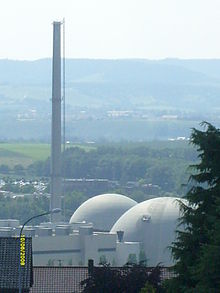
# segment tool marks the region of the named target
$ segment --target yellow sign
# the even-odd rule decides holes
[[[20,264],[21,266],[25,266],[25,237],[23,234],[20,239]]]

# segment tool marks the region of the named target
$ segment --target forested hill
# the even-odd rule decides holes
[[[199,123],[204,120],[212,123],[217,126],[220,124],[220,60],[186,60],[168,59],[155,61],[131,59],[127,60],[100,60],[78,59],[66,59],[66,131],[68,140],[77,142],[82,141],[142,141],[155,139],[166,140],[170,138],[189,137],[191,127],[198,127]],[[0,122],[1,126],[0,133],[0,140],[37,140],[50,141],[51,99],[51,59],[42,59],[34,61],[24,61],[0,60]]]
[[[88,102],[93,105],[104,105],[108,104],[119,105],[158,105],[170,107],[180,107],[197,109],[197,105],[201,109],[207,111],[207,107],[211,108],[218,106],[220,90],[220,60],[189,60],[167,59],[157,61],[129,59],[131,60],[100,60],[78,59],[66,59],[66,80],[68,103],[74,105],[88,105]],[[50,98],[51,76],[51,59],[43,59],[35,61],[24,61],[0,60],[0,92],[1,100],[8,99],[18,100],[25,99],[40,99]],[[15,85],[18,90],[13,91]],[[199,105],[196,103],[200,100]]]
[[[174,83],[172,84],[179,83],[212,82],[216,81],[216,79],[220,79],[220,60],[216,59],[193,59],[189,60],[175,59],[151,60],[143,59],[117,59],[113,60],[95,59],[66,59],[66,72],[67,82],[118,82],[116,83],[130,82],[135,83],[145,81],[143,82]],[[41,59],[33,61],[24,61],[1,59],[0,62],[0,77],[1,83],[22,84],[36,84],[51,83],[51,73],[52,63],[51,59]]]

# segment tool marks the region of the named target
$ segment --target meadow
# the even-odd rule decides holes
[[[16,165],[20,164],[25,167],[26,167],[36,161],[43,161],[47,159],[50,155],[51,150],[50,149],[50,144],[42,143],[0,143],[0,165],[6,165],[12,168]],[[87,151],[94,148],[93,146],[84,145],[69,144],[65,147],[71,147],[78,146],[86,150]]]
[[[25,167],[34,162],[40,160],[44,160],[48,158],[50,154],[50,145],[48,144],[43,144],[21,143],[0,143],[0,165],[4,164],[10,167],[14,167],[15,165],[20,164],[24,166]]]

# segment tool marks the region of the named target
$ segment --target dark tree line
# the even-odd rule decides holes
[[[142,265],[134,265],[126,266],[123,268],[113,268],[107,265],[102,266],[104,267],[94,267],[92,271],[87,279],[81,282],[84,287],[83,293],[128,293],[151,292],[156,292],[160,293],[165,292],[161,285],[161,267],[158,266],[152,269],[148,269]],[[146,291],[143,289],[146,288]]]
[[[181,185],[187,179],[187,166],[195,160],[195,151],[187,145],[174,148],[151,148],[143,145],[133,144],[129,145],[115,145],[99,146],[95,149],[88,151],[78,147],[68,148],[63,155],[63,165],[62,167],[65,178],[100,178],[119,181],[121,183],[132,181],[137,181],[141,180],[146,183],[150,183],[155,185],[159,185],[164,192],[180,192]],[[50,164],[49,159],[43,162],[39,161],[29,166],[27,170],[28,174],[32,174],[34,176],[49,176],[50,172]]]
[[[0,218],[3,219],[19,219],[22,224],[29,218],[35,215],[37,215],[45,212],[49,210],[49,200],[46,196],[34,197],[29,196],[21,197],[13,197],[15,198],[1,196],[0,199]],[[39,218],[32,222],[33,224],[37,224],[42,222],[43,221],[48,221],[49,217],[48,216],[44,216],[44,217]]]

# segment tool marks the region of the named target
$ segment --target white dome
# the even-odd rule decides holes
[[[103,194],[91,198],[86,201],[75,211],[70,220],[70,223],[82,222],[84,221],[87,223],[92,223],[95,230],[109,231],[117,220],[128,210],[132,207],[137,204],[137,202],[123,195],[117,194]]]
[[[180,214],[179,204],[177,200],[183,201],[183,199],[170,197],[161,197],[148,200],[138,204],[122,215],[112,228],[110,232],[124,231],[124,241],[135,241],[142,242],[147,259],[148,266],[155,266],[160,262],[164,265],[172,265],[170,250],[166,248],[175,240],[175,232]]]

